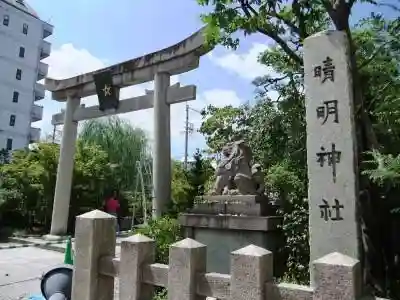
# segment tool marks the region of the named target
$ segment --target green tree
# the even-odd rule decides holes
[[[346,32],[350,46],[351,69],[353,73],[353,87],[355,114],[360,165],[360,184],[361,190],[359,204],[362,212],[360,221],[363,231],[364,262],[367,283],[380,295],[395,297],[393,262],[393,256],[386,249],[390,248],[387,235],[390,231],[387,215],[388,210],[381,198],[382,192],[388,192],[363,175],[364,166],[361,162],[368,159],[367,152],[372,149],[379,149],[384,152],[399,153],[398,135],[392,134],[399,129],[397,118],[398,102],[399,38],[397,34],[399,28],[399,20],[386,20],[380,15],[372,14],[370,18],[363,20],[354,28],[350,27],[349,18],[352,8],[356,2],[366,2],[377,5],[386,5],[376,1],[319,1],[297,0],[289,2],[285,1],[251,0],[197,0],[200,5],[211,6],[212,10],[201,17],[207,25],[206,39],[211,44],[221,43],[226,46],[236,48],[239,42],[235,35],[239,30],[247,34],[259,33],[273,43],[271,47],[260,56],[260,62],[272,68],[276,74],[270,74],[256,79],[258,102],[255,107],[264,114],[254,111],[249,113],[248,122],[258,125],[249,132],[248,138],[255,152],[256,159],[260,159],[268,170],[282,171],[288,176],[294,172],[298,188],[286,186],[283,197],[293,203],[299,203],[303,212],[307,206],[303,199],[307,196],[305,150],[304,100],[302,47],[304,39],[317,32],[332,27]],[[269,91],[276,91],[279,95],[278,101],[274,101],[267,96]],[[305,224],[306,215],[300,214],[299,224]],[[295,232],[286,241],[292,244]],[[373,210],[381,213],[371,218]],[[379,237],[379,232],[385,232],[385,238]],[[297,259],[296,265],[300,266],[303,264]],[[274,178],[273,174],[269,174],[269,181]],[[290,246],[297,247],[299,243],[295,242]],[[293,276],[298,279],[306,276]],[[214,147],[215,142],[209,146]]]
[[[50,226],[59,152],[58,144],[39,143],[30,150],[17,150],[13,152],[13,158],[9,164],[0,165],[0,171],[2,182],[0,208],[3,218],[3,223],[7,221],[13,226],[31,227],[35,224],[40,224],[46,232]],[[101,204],[103,196],[109,185],[113,183],[107,154],[97,146],[83,143],[78,140],[73,175],[69,220],[69,231],[73,230],[73,226],[76,215],[98,208]]]
[[[194,164],[189,164],[188,170],[185,170],[183,163],[179,161],[172,161],[172,180],[171,184],[172,200],[172,206],[170,210],[170,214],[175,216],[181,212],[185,212],[193,206],[194,198],[199,195],[203,195],[205,191],[205,184],[214,171],[211,166],[208,160],[204,159],[199,149],[198,148],[194,156]]]
[[[148,149],[148,141],[146,135],[143,130],[133,127],[129,122],[117,117],[109,117],[111,118],[91,120],[84,123],[78,138],[86,143],[98,145],[102,150],[106,152],[109,158],[110,162],[114,167],[114,176],[120,180],[118,188],[122,190],[133,190],[136,183],[137,169],[136,162],[150,160],[151,158]]]
[[[114,171],[107,153],[99,145],[93,144],[88,144],[80,140],[78,140],[75,158],[71,196],[69,222],[69,228],[71,232],[74,228],[75,220],[76,216],[83,213],[88,212],[94,209],[99,209],[103,208],[104,199],[108,194],[111,187],[118,185],[119,179],[115,177]]]
[[[197,149],[193,156],[194,160],[193,164],[192,164],[187,173],[189,183],[191,187],[191,195],[188,197],[193,201],[194,197],[204,195],[207,191],[206,184],[210,177],[214,174],[214,170],[211,165],[209,159],[204,159],[203,155],[199,149]]]
[[[190,207],[190,201],[189,197],[191,188],[187,176],[183,163],[179,161],[173,160],[172,163],[172,177],[171,188],[172,206],[170,209],[170,214],[173,215],[186,211],[186,209]]]
[[[139,176],[139,163],[140,165],[145,187],[145,198],[151,200],[151,173],[145,171],[143,166],[148,166],[151,170],[151,158],[146,135],[142,129],[133,127],[129,122],[117,117],[110,117],[110,118],[91,120],[84,123],[78,140],[84,141],[84,143],[97,145],[107,153],[111,170],[115,185],[109,185],[108,193],[115,189],[120,191],[121,211],[121,215],[127,215],[133,208],[140,217],[142,209],[142,196],[141,179]],[[148,209],[151,209],[149,204]]]
[[[227,142],[245,135],[245,128],[248,118],[246,111],[247,106],[243,106],[238,108],[229,105],[222,108],[218,108],[209,104],[201,113],[204,121],[201,126],[199,132],[205,136],[207,144],[211,152],[219,152]]]

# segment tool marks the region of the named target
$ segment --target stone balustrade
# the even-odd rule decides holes
[[[359,260],[337,253],[332,253],[313,262],[314,287],[283,283],[275,283],[273,277],[273,254],[269,251],[254,245],[247,246],[231,253],[230,274],[206,273],[206,246],[192,239],[187,238],[170,246],[169,265],[155,263],[155,241],[143,235],[134,235],[122,241],[120,258],[115,258],[116,239],[115,234],[115,217],[96,210],[77,217],[75,238],[75,266],[72,295],[72,300],[114,300],[114,278],[119,277],[119,300],[152,300],[155,286],[168,288],[168,300],[196,300],[208,297],[230,300],[349,300],[361,298],[361,272]]]

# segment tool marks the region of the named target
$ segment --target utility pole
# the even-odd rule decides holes
[[[186,112],[185,127],[184,131],[185,135],[185,147],[184,162],[184,166],[185,170],[187,170],[188,160],[188,150],[189,134],[193,132],[194,128],[193,127],[193,123],[190,123],[189,120],[189,114],[190,110],[198,113],[201,114],[201,112],[197,110],[192,108],[187,104],[186,105]]]
[[[185,130],[185,146],[184,163],[184,169],[187,170],[188,152],[188,144],[189,126],[189,106],[190,105],[186,104],[186,113]]]
[[[62,131],[57,125],[53,125],[53,131],[51,135],[48,135],[48,138],[52,140],[50,141],[54,144],[60,143],[59,142],[59,140],[62,135]]]
[[[53,145],[55,143],[56,129],[56,125],[53,125],[53,129],[52,140]]]

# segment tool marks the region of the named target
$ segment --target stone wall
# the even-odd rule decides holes
[[[103,212],[96,210],[77,217],[75,243],[75,268],[73,280],[72,300],[114,300],[114,279],[119,278],[119,300],[152,300],[155,286],[168,288],[168,300],[196,300],[208,297],[230,300],[349,300],[362,298],[361,273],[359,260],[337,253],[332,253],[314,261],[312,265],[314,278],[314,287],[283,283],[275,283],[273,277],[273,253],[255,245],[249,245],[230,254],[231,274],[206,273],[206,246],[192,239],[187,238],[172,245],[169,254],[169,265],[155,263],[155,241],[143,235],[134,235],[122,241],[120,258],[115,258],[116,239],[115,234],[115,218]]]

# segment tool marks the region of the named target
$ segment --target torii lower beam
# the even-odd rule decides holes
[[[120,101],[119,106],[117,110],[104,111],[100,111],[98,105],[87,107],[77,107],[73,115],[73,121],[77,122],[85,120],[120,114],[153,108],[154,106],[154,91],[146,91],[146,95],[138,96]],[[172,86],[170,86],[168,90],[167,102],[169,105],[194,100],[196,99],[196,86],[192,85],[180,87],[179,83]],[[53,115],[51,120],[52,125],[64,125],[65,112],[61,112]]]

